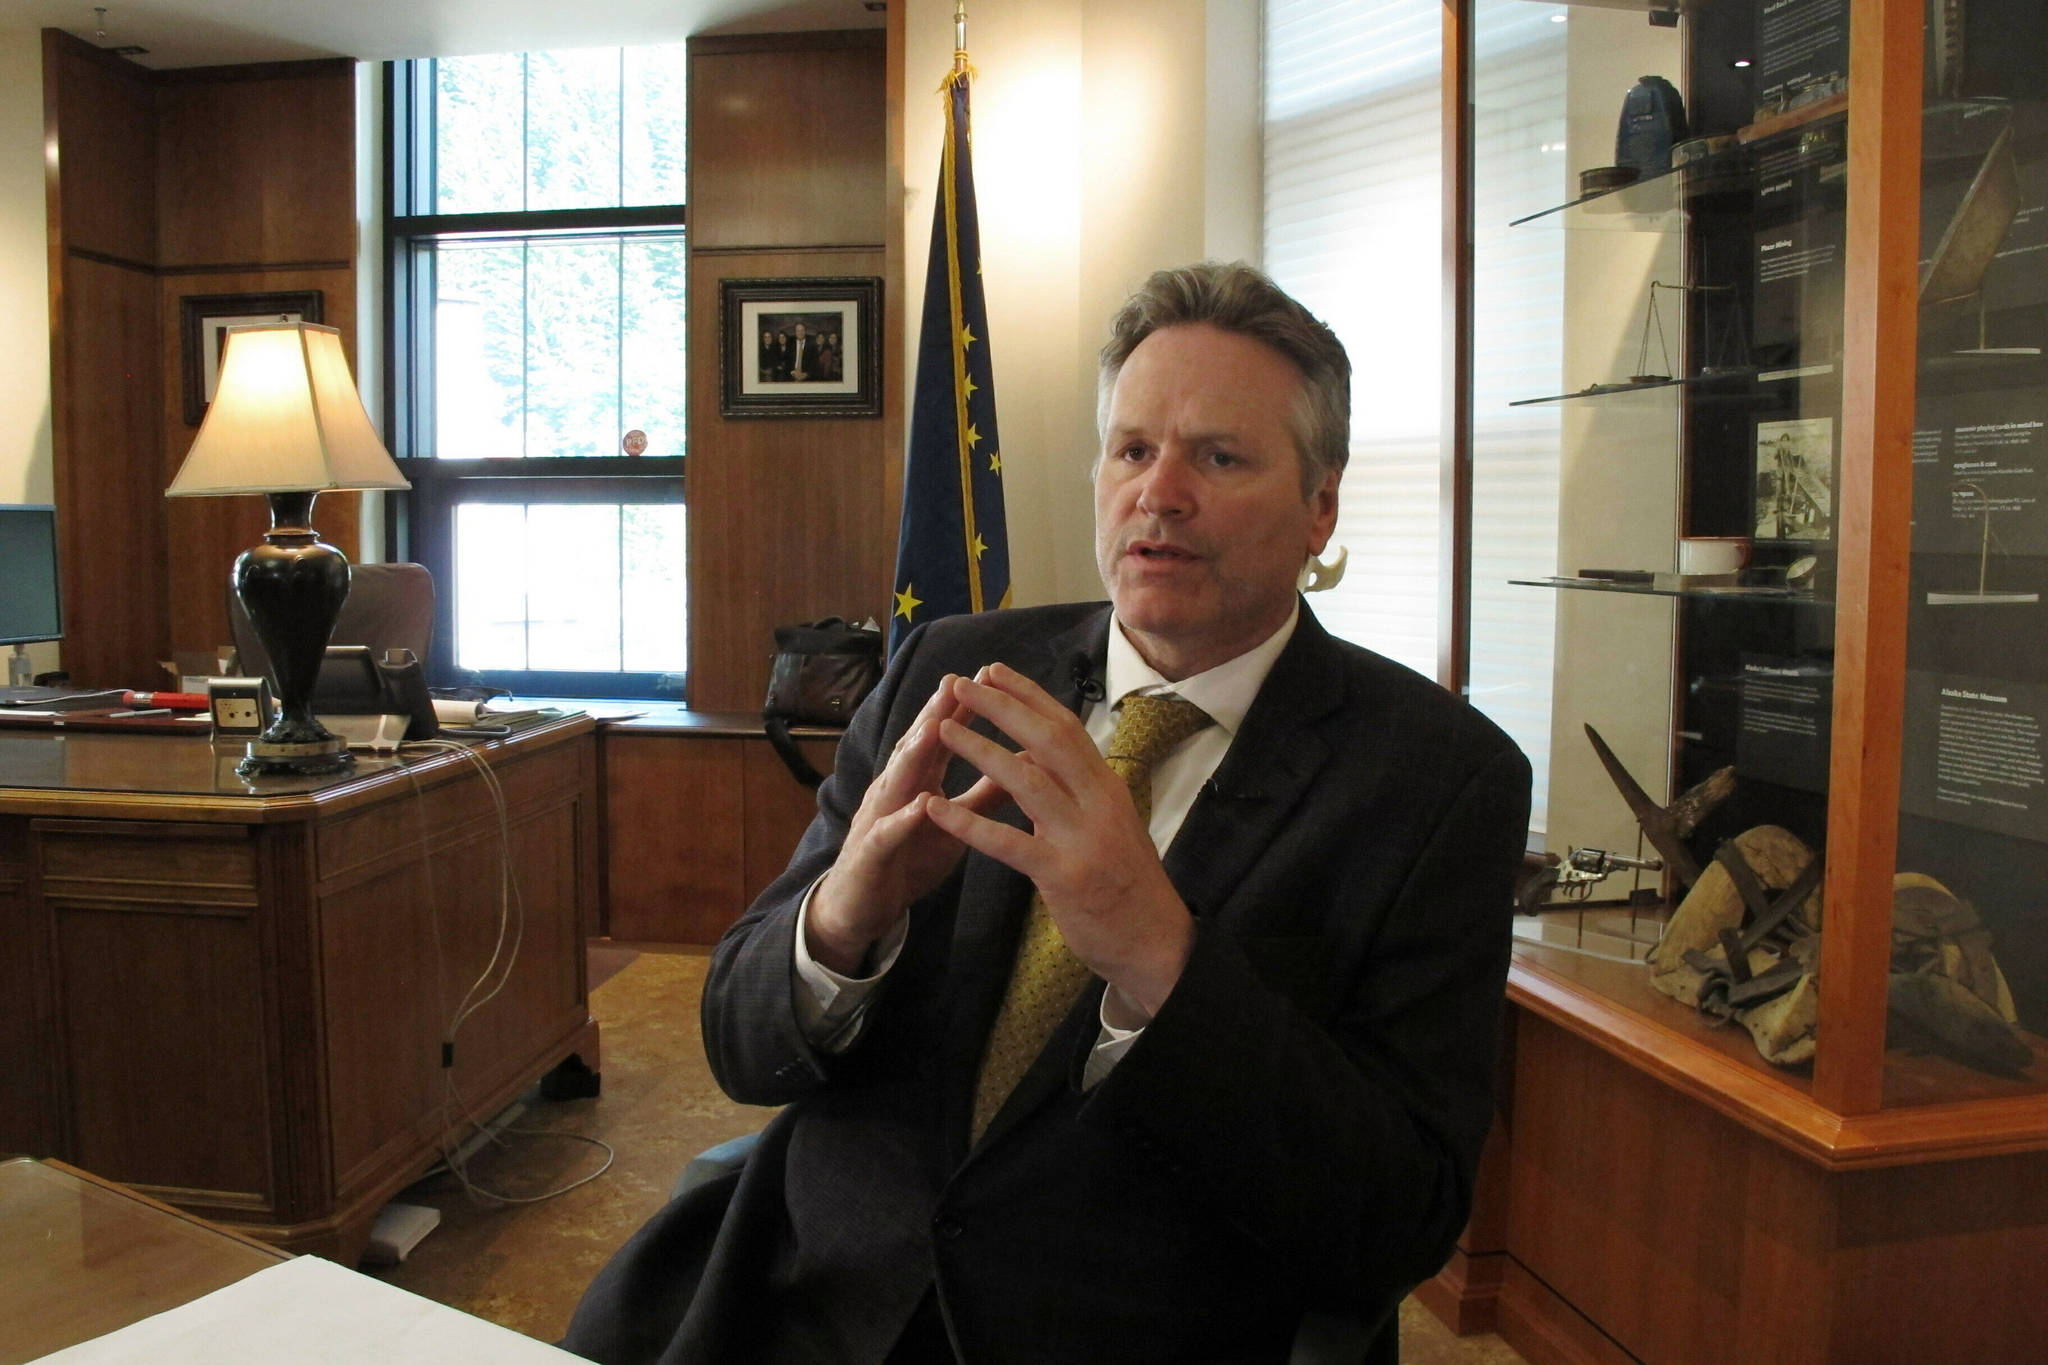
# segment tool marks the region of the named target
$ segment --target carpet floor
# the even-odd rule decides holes
[[[661,1204],[686,1161],[704,1148],[763,1127],[773,1110],[734,1104],[717,1088],[704,1059],[698,1025],[698,1008],[707,960],[701,951],[642,951],[632,958],[595,944],[610,975],[592,990],[590,1006],[601,1027],[603,1094],[597,1099],[550,1103],[531,1095],[492,1123],[496,1137],[476,1147],[465,1166],[471,1184],[514,1198],[532,1200],[599,1169],[605,1154],[579,1138],[601,1139],[617,1153],[610,1168],[598,1179],[541,1202],[503,1203],[474,1199],[450,1174],[431,1176],[401,1196],[402,1202],[439,1208],[443,1221],[399,1266],[368,1271],[400,1287],[543,1340],[559,1338],[585,1286],[612,1252]],[[1402,1308],[1402,1358],[1413,1365],[1517,1365],[1522,1359],[1492,1334],[1457,1339],[1411,1299]]]

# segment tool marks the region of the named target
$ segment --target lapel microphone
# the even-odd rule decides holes
[[[1074,659],[1071,671],[1071,683],[1085,702],[1101,702],[1106,694],[1103,682],[1096,674],[1090,659],[1084,656]]]

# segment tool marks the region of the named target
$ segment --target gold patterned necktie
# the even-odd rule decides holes
[[[988,1043],[977,1082],[971,1136],[976,1142],[1071,1007],[1092,973],[1066,946],[1041,896],[1033,893],[1009,983]],[[1141,824],[1148,825],[1152,807],[1151,773],[1155,763],[1213,720],[1196,705],[1179,698],[1131,695],[1120,704],[1117,722],[1104,759],[1127,784]]]

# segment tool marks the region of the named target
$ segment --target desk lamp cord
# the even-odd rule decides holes
[[[616,1151],[606,1142],[583,1135],[539,1129],[491,1129],[474,1115],[456,1087],[453,1071],[455,1038],[466,1021],[500,992],[508,980],[523,942],[524,904],[511,864],[508,807],[497,774],[473,746],[440,740],[421,740],[402,744],[401,753],[443,752],[456,754],[475,768],[493,804],[497,818],[500,860],[498,933],[491,956],[452,1013],[441,1042],[441,1064],[445,1087],[441,1149],[443,1166],[457,1179],[474,1202],[521,1204],[544,1202],[591,1182],[605,1173],[616,1159]],[[594,1171],[557,1188],[529,1196],[511,1195],[484,1187],[471,1178],[457,1139],[458,1127],[453,1108],[473,1131],[502,1146],[502,1135],[560,1138],[596,1146],[606,1154],[603,1163]],[[417,840],[434,947],[436,990],[445,978],[445,962],[432,859],[429,855],[427,807],[416,769],[404,766],[415,797]]]

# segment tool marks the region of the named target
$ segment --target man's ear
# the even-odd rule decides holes
[[[1339,506],[1338,491],[1342,473],[1331,470],[1310,497],[1311,520],[1309,543],[1309,555],[1320,555],[1334,533]]]

